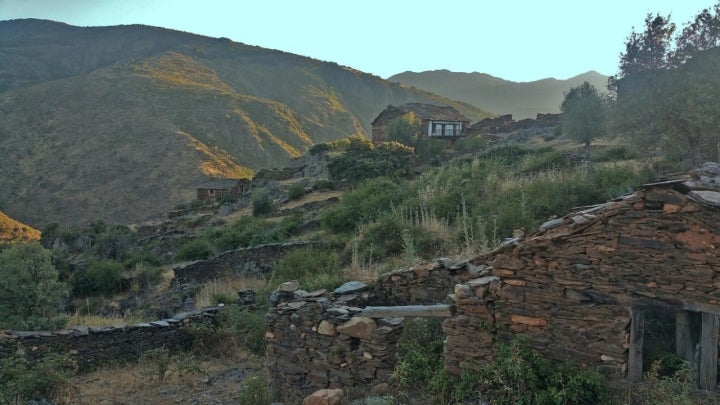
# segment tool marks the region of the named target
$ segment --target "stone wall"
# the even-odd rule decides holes
[[[287,283],[271,296],[271,307],[266,320],[266,336],[267,340],[266,363],[273,389],[286,403],[300,403],[304,397],[321,388],[343,388],[351,398],[366,396],[370,392],[381,393],[385,390],[397,361],[397,341],[402,331],[402,318],[375,318],[375,315],[364,313],[363,307],[440,303],[445,302],[452,287],[459,282],[467,281],[487,269],[465,262],[455,263],[448,259],[442,259],[436,263],[418,266],[386,274],[370,285],[358,282],[347,283],[331,293],[323,291],[311,293],[296,289],[293,283]]]
[[[31,360],[38,360],[48,353],[67,354],[76,361],[81,370],[88,370],[103,365],[120,363],[137,360],[148,350],[164,348],[172,352],[188,350],[192,347],[192,337],[188,331],[188,325],[213,319],[219,308],[207,308],[191,312],[178,314],[174,318],[120,327],[76,327],[50,332],[22,332],[0,331],[0,357],[10,356],[21,351]]]
[[[309,242],[297,241],[295,242],[267,244],[224,252],[210,259],[197,261],[189,264],[173,268],[174,277],[172,282],[174,286],[180,286],[192,283],[200,283],[232,274],[254,277],[265,275],[271,271],[272,267],[281,257],[294,250],[316,246],[317,242]]]
[[[456,285],[453,296],[458,315],[443,322],[448,337],[445,349],[447,369],[457,372],[470,358],[476,363],[485,361],[492,355],[492,339],[507,339],[516,334],[527,336],[532,346],[549,356],[562,360],[570,358],[581,363],[597,366],[611,374],[625,375],[630,367],[631,327],[634,313],[656,307],[720,314],[720,219],[717,205],[703,203],[696,191],[691,191],[686,183],[672,181],[647,186],[632,195],[546,223],[539,231],[521,240],[515,240],[479,261],[491,267],[492,275]],[[702,191],[702,195],[720,202],[720,192]]]

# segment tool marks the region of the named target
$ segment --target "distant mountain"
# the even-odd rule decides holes
[[[0,244],[9,243],[34,241],[40,239],[40,231],[13,219],[2,212],[0,212]]]
[[[535,118],[538,113],[557,113],[564,97],[564,93],[571,88],[579,85],[586,81],[592,84],[601,91],[605,91],[608,77],[592,71],[564,80],[559,80],[552,78],[529,82],[513,82],[482,73],[462,73],[445,70],[437,70],[417,73],[408,71],[389,77],[388,81],[400,83],[456,100],[462,101],[499,115],[512,114],[515,119],[530,118]]]
[[[149,26],[77,27],[45,20],[0,20],[0,172],[0,208],[14,217],[39,227],[50,222],[79,224],[101,219],[110,223],[131,222],[193,199],[195,188],[207,176],[240,178],[251,176],[256,169],[283,166],[315,144],[354,134],[370,134],[370,122],[389,104],[420,102],[453,105],[475,121],[490,115],[475,107],[394,83],[345,67],[275,50]]]

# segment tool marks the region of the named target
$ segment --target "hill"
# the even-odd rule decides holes
[[[7,243],[32,241],[40,239],[40,232],[36,229],[21,223],[9,217],[1,211],[0,213],[0,244]]]
[[[498,114],[512,114],[516,119],[529,118],[535,118],[537,113],[557,113],[565,92],[585,81],[589,82],[602,91],[606,88],[607,77],[596,72],[592,71],[564,80],[550,78],[529,82],[515,82],[506,80],[486,74],[474,72],[470,73],[453,72],[446,70],[437,70],[421,72],[405,72],[389,77],[389,81],[400,83],[474,105],[482,109]]]
[[[55,221],[65,225],[84,223],[100,219],[110,223],[129,223],[193,199],[196,185],[208,176],[240,178],[251,176],[256,169],[283,166],[314,144],[354,134],[369,134],[371,120],[390,103],[423,102],[454,105],[474,121],[490,115],[479,109],[332,63],[244,44],[149,26],[77,27],[45,20],[13,20],[0,22],[0,171],[0,209],[36,227]]]

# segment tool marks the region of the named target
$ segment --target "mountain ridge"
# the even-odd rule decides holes
[[[507,80],[484,73],[474,72],[469,73],[455,72],[445,69],[420,72],[408,71],[391,76],[387,80],[403,84],[461,101],[469,103],[482,109],[500,115],[511,113],[516,119],[529,118],[534,118],[537,113],[558,113],[565,92],[586,80],[603,92],[607,82],[607,77],[593,70],[565,79],[547,78],[526,82],[518,82]]]

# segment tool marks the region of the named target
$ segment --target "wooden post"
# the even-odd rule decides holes
[[[700,340],[700,354],[699,377],[699,386],[701,389],[714,390],[717,384],[718,337],[718,318],[715,314],[702,313],[702,324]]]
[[[680,310],[676,312],[676,355],[682,359],[687,361],[692,365],[695,361],[695,342],[692,335],[691,325],[691,321],[690,319],[691,315],[690,311]]]
[[[642,380],[643,368],[643,360],[642,356],[643,348],[644,323],[645,317],[644,311],[638,308],[633,308],[632,313],[632,317],[630,335],[627,375],[629,382],[636,382]]]

